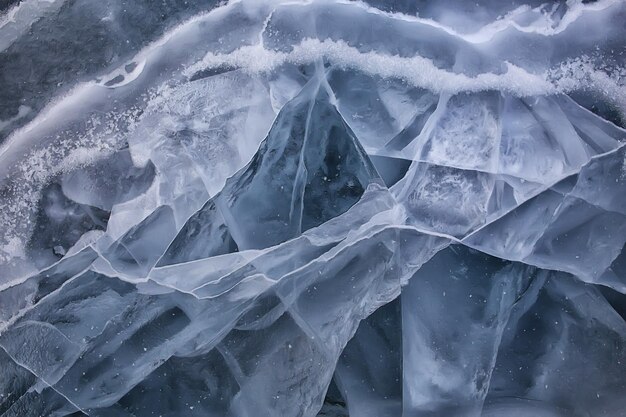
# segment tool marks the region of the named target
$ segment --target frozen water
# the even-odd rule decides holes
[[[195,2],[25,1],[0,6],[0,417],[58,416],[371,417],[613,417],[626,416],[626,101],[624,48],[626,3],[620,0],[538,2],[386,1],[349,2],[340,0]]]

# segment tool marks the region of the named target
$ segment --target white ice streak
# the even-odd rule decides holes
[[[450,72],[439,68],[430,60],[421,56],[403,57],[372,52],[362,52],[343,41],[306,39],[299,44],[295,45],[289,53],[267,49],[260,45],[247,45],[227,54],[208,53],[201,62],[193,65],[186,69],[185,73],[189,76],[202,69],[227,66],[239,68],[251,73],[271,72],[286,64],[299,65],[309,64],[325,59],[339,68],[361,71],[369,75],[385,78],[398,78],[416,87],[424,88],[439,93],[476,92],[486,90],[499,90],[521,96],[526,96],[558,93],[556,87],[543,76],[532,74],[521,68],[509,63],[506,64],[507,70],[504,74],[484,73],[474,77]]]
[[[555,14],[558,4],[545,3],[533,8],[527,5],[520,6],[473,32],[461,30],[432,19],[395,12],[385,12],[370,6],[361,1],[336,0],[336,4],[349,4],[364,9],[369,13],[383,16],[397,20],[422,24],[443,31],[468,43],[475,44],[485,43],[493,40],[497,35],[510,29],[527,34],[535,34],[541,36],[553,36],[562,33],[573,23],[586,14],[602,11],[625,4],[624,0],[602,0],[586,4],[581,0],[567,0],[567,9],[559,19]],[[525,24],[519,23],[522,21],[528,22]]]

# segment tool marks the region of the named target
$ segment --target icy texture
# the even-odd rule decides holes
[[[438,1],[265,1],[197,2],[45,1],[9,1],[0,14],[0,368],[0,417],[12,416],[417,417],[626,417],[626,88],[624,84],[625,2],[614,0],[538,3]]]

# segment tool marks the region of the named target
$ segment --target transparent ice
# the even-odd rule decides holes
[[[618,0],[538,2],[392,1],[295,0],[177,1],[10,0],[0,8],[0,416],[423,417],[626,417],[626,60],[626,2]]]

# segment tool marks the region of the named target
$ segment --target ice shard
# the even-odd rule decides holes
[[[625,2],[619,0],[538,2],[482,0],[403,1],[275,0],[134,2],[10,0],[0,5],[0,417],[82,416],[173,417],[626,417],[626,87],[624,83]]]
[[[258,152],[244,169],[229,179],[215,201],[217,206],[231,225],[230,229],[239,247],[244,249],[263,248],[288,240],[343,213],[358,200],[370,182],[377,180],[378,174],[356,138],[331,101],[332,97],[326,82],[318,75],[306,84],[300,93],[285,105],[277,117],[266,139],[261,144]]]

